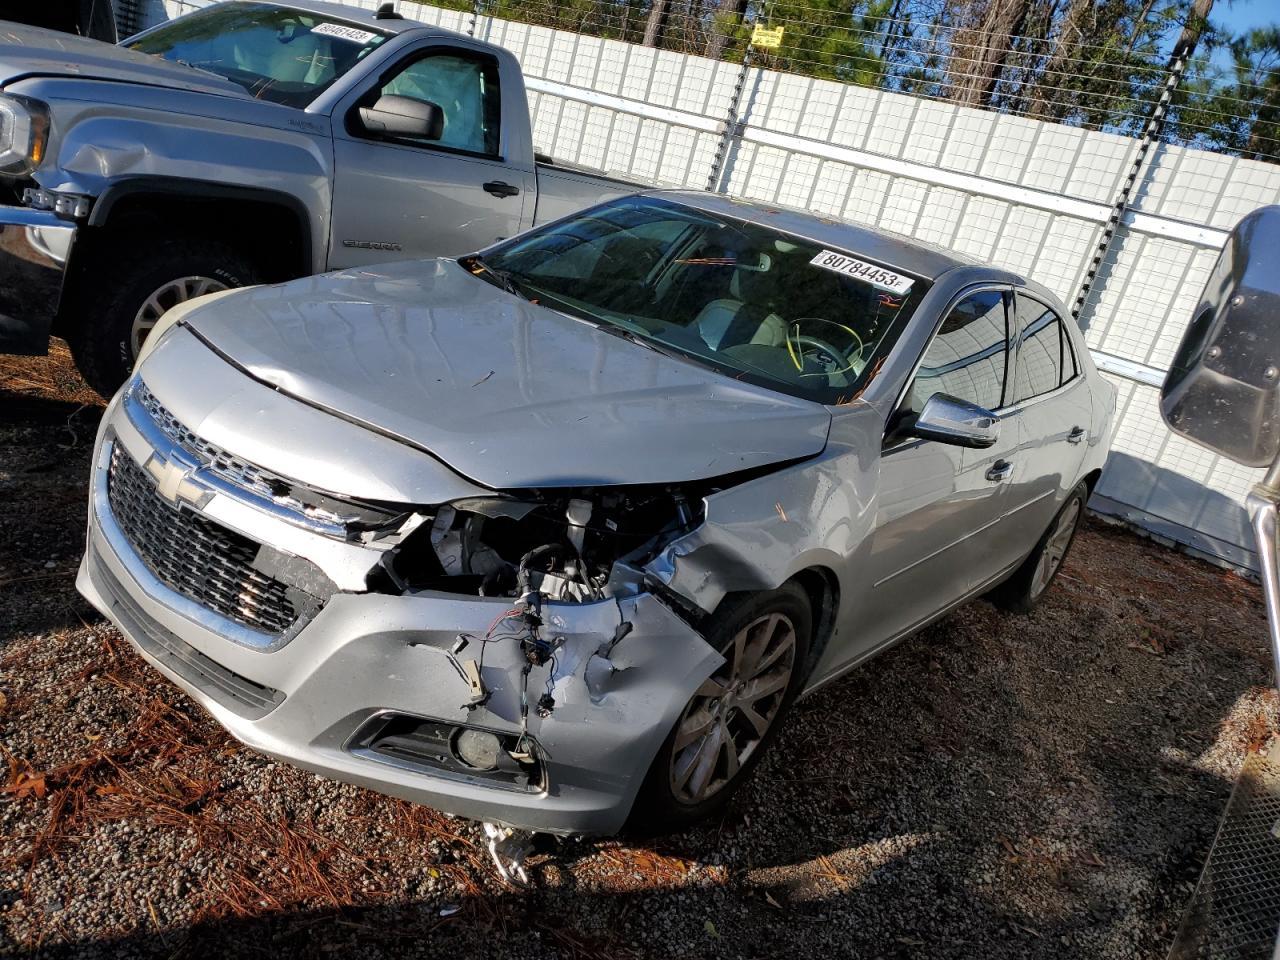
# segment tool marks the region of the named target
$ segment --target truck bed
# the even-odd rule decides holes
[[[608,175],[541,155],[536,155],[536,167],[538,187],[537,202],[534,217],[535,226],[573,213],[606,200],[652,188],[656,184]]]

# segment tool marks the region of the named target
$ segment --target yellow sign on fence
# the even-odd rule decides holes
[[[763,48],[778,48],[781,44],[784,31],[784,27],[769,28],[756,25],[753,30],[751,41],[751,45]]]

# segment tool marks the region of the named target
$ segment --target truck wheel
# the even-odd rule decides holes
[[[84,307],[78,329],[69,337],[73,356],[87,384],[107,398],[127,380],[143,342],[164,312],[178,304],[206,294],[260,282],[251,261],[231,247],[212,241],[177,240],[157,245],[152,242],[147,253],[134,250],[106,261],[94,274],[89,285],[102,291],[101,299]]]
[[[694,693],[658,753],[637,796],[627,827],[628,831],[643,835],[681,830],[720,811],[758,764],[803,684],[812,627],[812,613],[808,596],[796,583],[788,582],[778,589],[733,599],[717,612],[705,634],[706,641],[722,653],[726,662]]]

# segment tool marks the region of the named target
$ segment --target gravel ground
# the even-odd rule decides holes
[[[364,957],[769,957],[807,954],[867,957],[1159,957],[1167,950],[1245,751],[1265,745],[1276,725],[1260,592],[1249,582],[1093,520],[1082,532],[1062,576],[1036,614],[1019,619],[978,601],[802,703],[765,763],[722,820],[683,835],[645,843],[553,842],[532,861],[537,882],[531,893],[507,890],[490,870],[474,825],[270,762],[236,745],[188,699],[154,674],[73,590],[82,542],[90,443],[100,409],[58,350],[52,360],[0,360],[0,744],[9,768],[0,801],[0,954],[49,957],[325,956],[357,952]]]

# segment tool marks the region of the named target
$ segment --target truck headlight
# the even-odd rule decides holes
[[[36,169],[44,159],[50,128],[49,112],[46,104],[28,97],[13,95],[0,95],[0,174],[15,176],[25,175]]]

